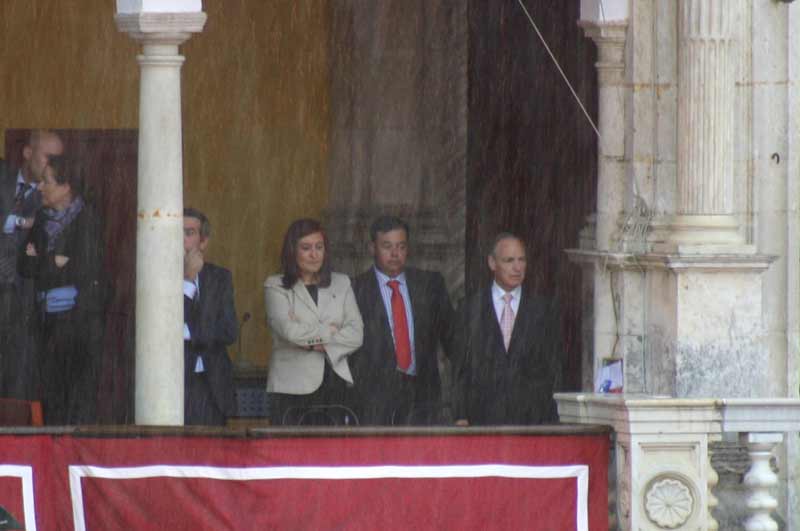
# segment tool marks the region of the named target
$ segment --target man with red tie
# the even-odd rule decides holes
[[[441,423],[440,389],[441,383],[438,367],[437,352],[441,345],[447,354],[453,353],[454,327],[454,313],[441,273],[407,267],[409,228],[400,218],[385,216],[375,220],[370,229],[370,251],[374,259],[374,266],[354,279],[353,287],[364,324],[364,339],[362,347],[350,357],[361,425],[420,425]]]

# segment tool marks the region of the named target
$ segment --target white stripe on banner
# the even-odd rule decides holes
[[[33,477],[32,467],[20,465],[0,465],[0,477],[19,477],[22,482],[22,491],[24,518],[24,523],[26,531],[36,531],[35,506],[34,500]],[[20,515],[12,515],[17,519]]]
[[[403,466],[347,466],[325,467],[248,467],[244,468],[200,466],[158,465],[135,467],[102,467],[83,465],[69,465],[69,476],[75,531],[86,531],[86,527],[81,479],[85,477],[112,479],[138,479],[159,477],[182,478],[198,478],[241,481],[258,480],[302,479],[338,480],[396,478],[457,478],[500,477],[530,479],[546,479],[575,478],[577,484],[576,507],[577,531],[588,531],[588,493],[589,467],[585,465],[545,466],[533,466],[494,464],[479,465]]]

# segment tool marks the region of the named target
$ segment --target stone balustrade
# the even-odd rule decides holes
[[[784,438],[784,433],[797,432],[800,426],[800,399],[686,399],[641,395],[556,394],[561,422],[568,423],[609,425],[615,430],[614,456],[616,477],[616,505],[611,516],[621,530],[653,531],[667,529],[692,529],[715,530],[720,528],[713,514],[718,501],[712,492],[719,478],[711,465],[710,444],[738,433],[738,439],[747,449],[752,463],[745,477],[747,517],[740,523],[746,531],[777,531],[779,527],[772,514],[779,508],[775,488],[784,485],[773,470],[770,462]]]

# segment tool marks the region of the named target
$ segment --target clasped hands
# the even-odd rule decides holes
[[[54,260],[55,264],[58,268],[62,268],[69,262],[69,257],[62,255],[55,255]],[[37,257],[38,255],[34,245],[32,243],[28,243],[26,247],[26,255],[32,257]]]
[[[319,352],[326,353],[325,344],[317,344],[312,346],[306,346],[305,348],[310,351],[313,350]],[[340,329],[340,327],[332,323],[328,324],[331,335],[335,335]],[[297,316],[293,310],[289,310],[288,316],[291,321],[300,322],[300,320]]]

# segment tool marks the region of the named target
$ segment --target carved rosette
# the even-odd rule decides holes
[[[693,511],[694,501],[690,488],[681,480],[673,477],[667,477],[653,481],[645,495],[645,507],[648,518],[657,525],[666,529],[673,529],[679,527],[687,522]]]

